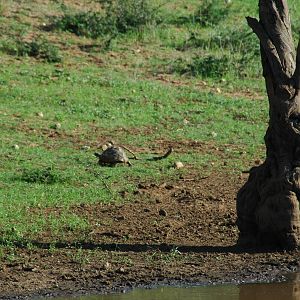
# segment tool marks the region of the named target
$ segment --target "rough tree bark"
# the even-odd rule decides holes
[[[266,160],[261,166],[251,168],[248,180],[238,193],[237,198],[237,224],[240,232],[238,243],[245,245],[276,244],[284,248],[293,249],[300,246],[300,214],[299,210],[300,190],[300,41],[296,52],[295,50],[292,36],[289,12],[286,0],[259,0],[259,20],[247,16],[247,22],[259,39],[261,52],[261,59],[269,102],[269,125],[265,136],[266,152]]]

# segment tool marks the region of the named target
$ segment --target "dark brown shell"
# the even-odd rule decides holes
[[[110,164],[125,163],[129,163],[129,161],[127,156],[124,150],[120,147],[118,147],[112,146],[103,151],[101,154],[95,154],[99,159],[99,164]]]

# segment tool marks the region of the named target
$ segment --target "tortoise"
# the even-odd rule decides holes
[[[106,149],[101,153],[97,152],[93,154],[99,159],[98,163],[103,166],[114,166],[119,163],[125,164],[126,165],[131,166],[131,164],[123,148],[112,145]]]

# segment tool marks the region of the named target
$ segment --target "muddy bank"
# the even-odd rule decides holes
[[[112,205],[101,204],[90,206],[86,205],[73,207],[73,210],[88,218],[93,227],[83,241],[78,242],[74,236],[65,237],[64,241],[53,243],[50,236],[44,233],[35,241],[31,241],[32,248],[16,247],[15,255],[19,258],[12,262],[3,261],[1,265],[0,278],[0,299],[30,299],[46,297],[93,294],[127,290],[135,287],[152,286],[163,284],[194,284],[233,283],[284,280],[283,274],[300,270],[300,251],[289,252],[266,249],[242,249],[235,246],[237,235],[235,207],[235,193],[245,180],[245,175],[230,176],[218,174],[204,178],[192,176],[186,177],[172,183],[153,184],[137,183],[134,201]],[[50,213],[48,208],[44,213]]]

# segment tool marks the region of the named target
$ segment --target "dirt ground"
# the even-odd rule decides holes
[[[30,299],[48,297],[104,293],[127,290],[136,287],[164,284],[191,284],[234,283],[280,280],[284,280],[284,274],[300,270],[299,251],[290,252],[258,249],[240,249],[235,246],[238,233],[235,223],[235,200],[236,192],[247,178],[248,174],[232,175],[218,173],[206,177],[186,175],[175,183],[153,184],[137,184],[135,193],[135,201],[121,204],[91,206],[85,205],[72,208],[91,220],[94,229],[82,243],[65,243],[52,246],[45,236],[41,236],[38,242],[33,242],[33,249],[18,249],[18,254],[22,259],[18,262],[1,264],[0,281],[0,299]]]

